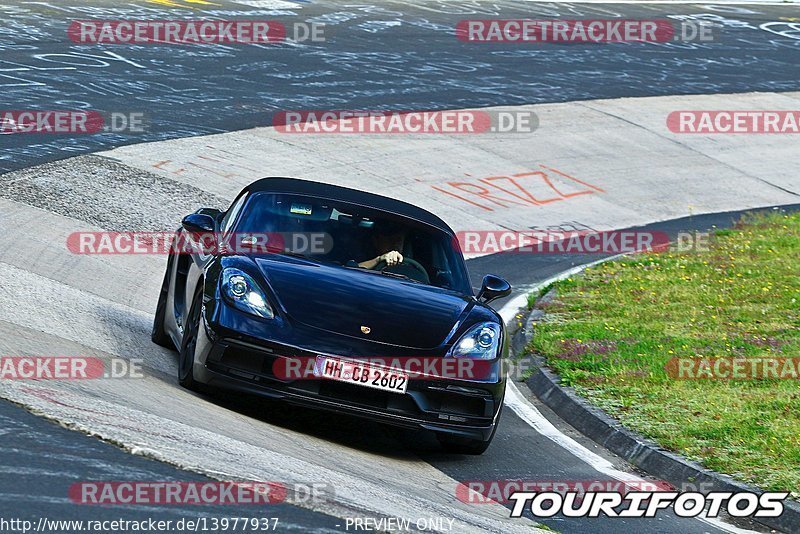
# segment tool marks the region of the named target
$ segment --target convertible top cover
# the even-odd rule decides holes
[[[452,235],[455,233],[445,222],[435,215],[423,209],[402,201],[345,187],[293,178],[279,177],[267,177],[256,181],[246,188],[246,192],[266,192],[303,194],[321,197],[350,204],[361,205],[420,221]]]

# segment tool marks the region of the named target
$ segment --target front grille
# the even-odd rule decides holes
[[[466,388],[462,391],[439,383],[435,384],[411,383],[406,394],[393,393],[349,383],[323,379],[286,380],[275,375],[273,365],[282,359],[278,352],[283,352],[279,346],[259,347],[226,339],[209,357],[207,364],[211,369],[246,380],[313,398],[322,399],[355,407],[371,409],[434,421],[444,419],[475,424],[482,424],[493,416],[495,403],[490,392]]]

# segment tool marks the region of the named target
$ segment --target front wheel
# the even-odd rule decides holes
[[[169,287],[169,281],[172,261],[170,257],[168,261],[165,275],[160,292],[151,333],[151,339],[153,343],[163,347],[175,350],[174,344],[172,340],[165,330],[165,320],[166,316]]]
[[[195,355],[200,326],[202,306],[202,291],[199,290],[193,300],[183,337],[180,350],[178,374],[179,384],[183,387],[193,391],[199,391],[200,385],[195,379],[193,374],[195,359]]]

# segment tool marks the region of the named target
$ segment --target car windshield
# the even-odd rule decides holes
[[[310,260],[363,271],[378,275],[390,276],[469,294],[471,290],[463,259],[456,240],[451,234],[417,221],[365,207],[302,195],[262,193],[254,193],[246,203],[233,229],[236,239],[250,243],[270,243],[266,251],[279,254],[300,255]]]

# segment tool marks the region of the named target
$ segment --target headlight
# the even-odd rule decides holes
[[[499,324],[492,322],[484,322],[474,326],[461,337],[453,346],[447,354],[448,357],[463,357],[477,359],[492,359],[497,357],[500,341],[501,330]]]
[[[274,318],[274,313],[267,301],[265,294],[254,280],[247,274],[236,268],[230,267],[224,269],[220,281],[222,294],[230,304],[244,312],[268,319]]]

